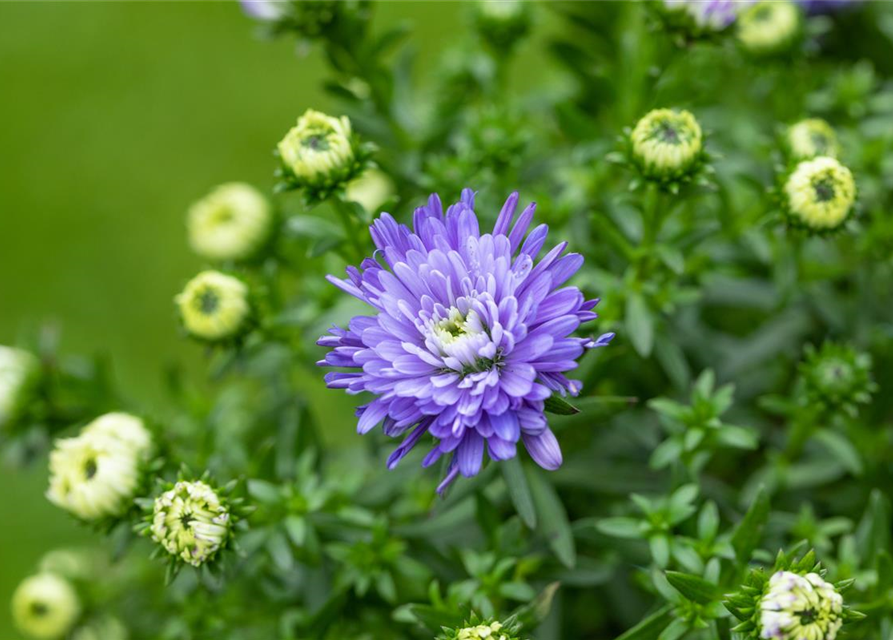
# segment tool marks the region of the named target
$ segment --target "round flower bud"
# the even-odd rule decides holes
[[[89,623],[79,627],[72,633],[71,640],[127,640],[129,636],[128,630],[117,618],[111,617],[104,617],[89,622]]]
[[[170,490],[165,492],[156,499],[150,529],[153,539],[172,555],[193,566],[197,567],[210,560],[230,537],[230,516],[228,508],[210,486],[200,481],[188,482],[180,481]]]
[[[359,203],[367,211],[373,213],[378,212],[380,208],[394,193],[394,184],[384,172],[376,169],[368,169],[346,186],[346,198],[351,201]]]
[[[488,622],[482,621],[476,624],[476,619],[465,623],[469,626],[453,629],[446,629],[442,635],[438,636],[438,640],[519,640],[517,633],[517,625],[513,625],[508,627],[497,621]]]
[[[785,145],[791,158],[798,161],[813,158],[817,156],[837,157],[839,153],[839,146],[834,129],[824,120],[817,118],[810,118],[798,122],[788,127],[785,138]]]
[[[832,584],[826,582],[818,573],[809,573],[802,575],[789,571],[778,571],[769,579],[768,588],[760,601],[760,637],[766,639],[789,640],[834,640],[843,623],[843,599]]]
[[[248,286],[238,278],[215,271],[206,271],[199,274],[189,281],[184,289],[175,299],[184,326],[188,333],[197,338],[211,342],[222,341],[239,337],[248,329],[252,313]]]
[[[789,49],[797,39],[800,31],[800,11],[794,3],[788,0],[762,0],[742,11],[737,22],[737,34],[739,42],[750,53],[758,55],[770,55],[783,52]]]
[[[856,350],[850,346],[826,342],[817,350],[811,344],[806,347],[804,360],[799,367],[800,379],[801,402],[808,406],[834,412],[841,411],[854,417],[858,412],[858,405],[870,402],[872,394],[878,389],[872,378],[872,361],[870,355]]]
[[[671,180],[683,177],[693,171],[701,159],[703,151],[702,131],[695,117],[688,111],[678,111],[670,109],[657,109],[650,112],[638,122],[630,135],[631,147],[633,160],[647,178],[662,180]]]
[[[856,196],[856,188],[853,176],[849,169],[832,157],[820,156],[810,160],[801,161],[787,179],[783,188],[783,197],[786,211],[789,217],[794,223],[816,231],[829,230],[839,228],[845,221],[852,211]]]
[[[53,640],[67,636],[80,615],[80,604],[76,593],[71,584],[64,579],[52,573],[43,573],[28,578],[19,585],[12,598],[12,615],[16,626],[26,636],[40,640]]]
[[[108,414],[89,425],[76,437],[57,440],[50,457],[50,485],[46,496],[50,501],[84,520],[93,520],[120,515],[132,501],[139,483],[140,464],[150,449],[150,439],[140,420],[125,414]]]
[[[501,53],[512,49],[529,31],[531,22],[530,8],[528,4],[519,0],[480,0],[476,3],[475,20],[475,25],[478,32],[485,42],[495,50]]]
[[[271,236],[273,215],[269,204],[262,194],[249,185],[241,183],[227,183],[219,186],[189,209],[187,223],[190,245],[199,256],[212,261],[237,261],[252,258]]]
[[[0,429],[13,422],[20,417],[32,396],[40,373],[40,364],[37,358],[29,352],[18,349],[0,345]]]
[[[349,180],[357,170],[357,156],[350,122],[347,117],[335,118],[314,110],[307,110],[298,120],[296,124],[278,144],[278,151],[286,172],[292,177],[297,186],[318,189],[330,188]]]

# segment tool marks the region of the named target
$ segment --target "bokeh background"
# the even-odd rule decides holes
[[[119,387],[126,390],[137,406],[163,402],[161,370],[174,361],[201,377],[201,350],[178,334],[172,298],[201,264],[187,249],[183,219],[187,205],[217,183],[238,179],[266,189],[272,185],[273,145],[308,106],[324,109],[332,105],[320,89],[325,69],[318,51],[299,55],[291,40],[263,41],[235,2],[0,2],[0,345],[32,339],[40,325],[55,324],[61,332],[61,353],[107,354]],[[45,500],[46,460],[40,460],[29,469],[13,471],[0,463],[0,638],[15,638],[7,604],[18,581],[33,571],[41,556],[52,547],[87,544],[94,536]],[[411,21],[421,69],[467,22],[465,2],[380,2],[375,22]],[[549,73],[538,59],[523,53],[517,67],[527,79]],[[345,418],[343,429],[353,431]]]

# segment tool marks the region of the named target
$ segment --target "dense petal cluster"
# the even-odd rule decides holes
[[[38,359],[27,351],[0,345],[0,429],[16,420],[25,408],[29,397],[29,392],[34,386],[39,376],[40,365]]]
[[[447,640],[518,640],[513,630],[504,627],[500,622],[495,621],[488,623],[484,623],[453,630],[441,637]]]
[[[799,37],[801,22],[800,9],[790,0],[761,0],[741,13],[737,22],[737,37],[744,49],[756,55],[770,55],[788,50]]]
[[[587,300],[575,286],[562,286],[584,264],[581,254],[564,254],[568,243],[561,243],[537,262],[549,229],[543,224],[528,232],[536,207],[532,203],[515,219],[519,194],[511,194],[500,212],[492,233],[481,233],[474,207],[474,193],[466,188],[459,202],[444,210],[437,194],[415,211],[412,230],[385,213],[370,228],[377,251],[358,268],[349,267],[346,281],[329,276],[331,282],[373,307],[373,315],[353,317],[347,329],[335,328],[318,343],[332,349],[320,364],[360,370],[326,374],[327,385],[354,394],[370,391],[377,399],[359,409],[358,432],[365,433],[381,423],[387,436],[406,437],[388,461],[393,468],[427,432],[438,441],[422,462],[427,467],[443,456],[452,456],[444,486],[458,475],[471,476],[480,471],[485,449],[493,460],[515,457],[517,444],[522,442],[536,462],[547,469],[556,469],[562,462],[561,451],[544,415],[544,401],[553,393],[577,395],[582,385],[565,377],[586,349],[607,344],[614,335],[609,333],[597,339],[570,337],[581,324],[597,317],[593,310],[598,300]]]
[[[297,186],[315,189],[328,188],[347,181],[353,177],[357,170],[357,155],[350,120],[346,117],[332,117],[309,108],[298,120],[296,124],[278,144],[279,155],[286,172]]]
[[[661,180],[668,180],[680,178],[691,172],[697,165],[703,154],[703,135],[700,125],[690,112],[670,109],[655,109],[644,116],[636,125],[630,134],[632,158],[646,177]]]
[[[95,520],[120,514],[132,501],[139,483],[140,464],[144,461],[151,448],[151,437],[140,418],[122,413],[111,413],[100,417],[85,427],[77,437],[58,440],[50,456],[50,485],[46,496],[51,502],[84,520]]]
[[[786,146],[792,159],[799,160],[811,159],[817,156],[837,157],[839,153],[839,145],[835,131],[825,120],[818,118],[810,118],[797,122],[789,127],[786,134]]]
[[[187,223],[190,245],[199,256],[214,261],[235,261],[249,259],[264,245],[272,230],[272,212],[269,204],[262,194],[250,185],[242,183],[228,183],[219,186],[189,209]]]
[[[786,211],[792,222],[816,231],[836,229],[844,223],[855,205],[856,191],[855,181],[850,170],[834,158],[822,156],[800,162],[786,180],[783,190]]]
[[[12,599],[12,614],[14,622],[20,631],[27,636],[39,640],[54,640],[66,636],[77,621],[81,610],[79,599],[72,585],[62,577],[51,573],[41,573],[25,579],[17,588]]]
[[[832,584],[828,583],[818,573],[809,573],[802,575],[789,571],[777,571],[768,582],[768,589],[760,601],[760,637],[765,639],[786,640],[834,640],[843,623],[843,599]]]
[[[201,481],[188,482],[180,481],[171,489],[160,495],[155,502],[150,531],[153,538],[170,554],[197,568],[209,560],[229,539],[231,521],[228,507],[213,488]]]
[[[204,271],[189,281],[183,291],[175,298],[184,328],[191,335],[199,339],[211,342],[223,341],[236,338],[243,334],[249,327],[252,314],[248,286],[239,278],[216,271]]]

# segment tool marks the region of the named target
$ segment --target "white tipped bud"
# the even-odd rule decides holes
[[[28,578],[19,585],[12,598],[12,615],[17,628],[28,637],[38,640],[53,640],[61,638],[68,634],[78,619],[81,608],[76,592],[68,581],[52,573],[43,573]]]
[[[185,329],[194,337],[209,341],[221,341],[237,337],[244,333],[248,326],[251,315],[248,286],[241,280],[217,271],[205,271],[193,278],[175,299]]]
[[[271,208],[265,197],[252,186],[241,183],[227,183],[219,186],[192,206],[188,213],[187,223],[190,245],[199,256],[214,261],[239,261],[253,258],[271,236],[273,217]]]

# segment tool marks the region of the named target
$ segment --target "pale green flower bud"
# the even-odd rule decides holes
[[[153,539],[172,555],[193,566],[197,567],[210,560],[229,538],[231,529],[231,520],[228,508],[212,487],[200,481],[189,482],[181,481],[156,499],[150,530]]]
[[[693,171],[701,160],[703,152],[703,138],[702,131],[695,117],[688,111],[678,111],[670,109],[657,109],[651,111],[638,122],[630,135],[632,158],[646,177],[661,180],[671,180],[683,177]]]
[[[314,110],[307,110],[298,120],[296,124],[278,144],[278,151],[284,167],[298,186],[319,189],[331,188],[350,179],[357,170],[357,157],[350,120],[346,117],[335,118]]]
[[[84,520],[96,520],[121,514],[132,502],[139,484],[141,466],[151,447],[151,438],[140,420],[130,415],[118,413],[104,415],[89,425],[76,437],[57,440],[50,457],[50,485],[46,496],[51,502]]]
[[[250,259],[260,250],[269,238],[273,227],[273,215],[267,199],[252,186],[241,183],[227,183],[219,186],[189,209],[187,221],[188,234],[191,247],[200,256],[211,261],[236,261]]]
[[[238,278],[215,271],[205,271],[193,278],[174,300],[178,306],[183,325],[188,333],[197,338],[213,342],[237,338],[248,329],[252,313],[248,286]]]
[[[91,621],[89,623],[79,627],[72,633],[71,640],[127,640],[129,636],[128,630],[117,618],[111,617],[104,617],[99,619]]]
[[[760,601],[760,637],[765,639],[788,640],[834,640],[843,623],[843,599],[832,584],[826,582],[818,573],[809,573],[802,575],[789,571],[778,571],[769,580],[767,590]]]
[[[359,203],[367,211],[373,213],[378,212],[380,208],[394,193],[394,184],[384,172],[374,169],[369,169],[348,184],[346,190],[346,196],[347,200]]]
[[[81,609],[77,594],[71,584],[62,578],[51,573],[43,573],[28,578],[19,585],[12,598],[12,615],[16,626],[26,636],[40,640],[54,640],[66,636],[72,628],[79,617]]]
[[[783,189],[783,196],[786,213],[793,222],[815,231],[829,230],[839,228],[845,221],[852,211],[856,196],[856,187],[851,171],[834,158],[821,156],[800,162],[786,180]]]
[[[483,40],[499,53],[509,51],[529,32],[531,23],[531,13],[529,4],[520,0],[480,0],[476,3],[475,20],[476,29]]]
[[[741,12],[737,22],[737,34],[739,42],[748,52],[758,55],[769,55],[783,52],[791,47],[799,36],[801,23],[801,13],[795,3],[788,0],[763,0]]]
[[[785,138],[786,147],[791,158],[795,160],[811,159],[817,156],[824,156],[836,158],[839,154],[839,145],[835,131],[826,121],[818,118],[810,118],[798,122],[788,127]]]
[[[14,348],[0,345],[0,430],[20,417],[32,396],[40,373],[40,364],[37,358],[29,352]]]

